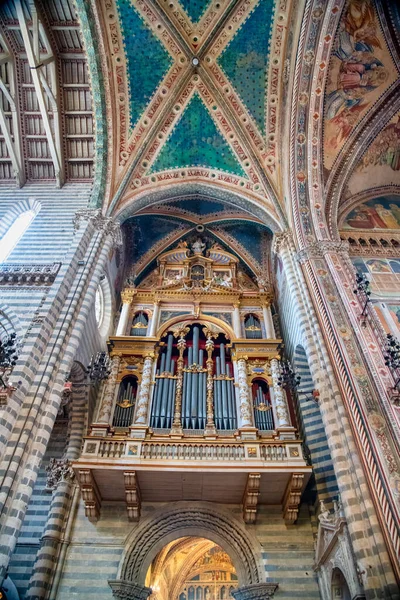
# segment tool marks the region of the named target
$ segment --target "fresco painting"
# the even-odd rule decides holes
[[[359,258],[353,258],[352,262],[358,273],[363,274],[400,274],[400,261],[390,259],[390,260],[374,258],[367,259]]]
[[[343,229],[387,229],[396,230],[400,229],[400,196],[386,196],[370,200],[354,208],[346,217],[343,224]]]
[[[396,77],[393,62],[387,49],[372,0],[349,0],[340,23],[331,58],[325,105],[325,166],[330,169],[337,154],[357,122],[368,107]]]

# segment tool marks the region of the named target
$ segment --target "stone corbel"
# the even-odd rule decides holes
[[[261,475],[258,473],[249,473],[245,490],[243,498],[243,519],[246,524],[254,524],[256,520],[257,514],[257,507],[260,491],[259,492],[260,485],[260,481]]]
[[[150,596],[152,592],[151,588],[146,587],[138,585],[132,582],[123,580],[109,580],[108,583],[112,590],[113,597],[119,600],[146,600]]]
[[[293,473],[290,479],[285,492],[283,503],[283,516],[286,524],[294,524],[297,519],[304,478],[304,473]]]
[[[124,472],[124,478],[125,488],[126,502],[128,517],[129,521],[138,521],[140,517],[141,507],[141,498],[139,485],[138,483],[136,471],[131,471],[127,472]]]
[[[278,589],[279,585],[278,583],[271,583],[262,583],[254,584],[247,586],[239,588],[231,592],[231,595],[237,600],[268,600],[274,597],[274,592]]]
[[[90,470],[88,468],[83,470],[79,470],[78,475],[81,492],[85,507],[85,513],[89,520],[93,522],[97,521],[100,515],[101,497],[96,483]]]

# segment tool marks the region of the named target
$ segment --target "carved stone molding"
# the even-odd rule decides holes
[[[42,286],[51,285],[54,281],[61,266],[60,262],[45,265],[13,264],[8,264],[0,266],[0,285],[13,286]]]
[[[209,503],[199,502],[195,507],[183,502],[176,502],[173,509],[167,508],[161,509],[140,524],[133,533],[126,551],[121,570],[121,577],[126,580],[144,583],[147,571],[148,560],[153,559],[154,548],[168,536],[173,537],[175,532],[181,537],[182,535],[206,537],[211,535],[222,544],[233,560],[238,574],[239,580],[247,585],[258,583],[263,579],[263,569],[261,557],[261,548],[258,543],[246,530],[245,525],[228,512]]]
[[[97,521],[100,515],[101,499],[96,483],[90,470],[88,469],[79,470],[78,477],[82,496],[85,506],[85,513],[89,520],[93,522]]]
[[[341,254],[348,255],[349,251],[349,243],[346,241],[317,241],[304,248],[298,252],[296,257],[299,262],[303,263],[313,259],[323,258],[326,254],[331,253],[336,253]]]
[[[278,589],[279,585],[278,583],[260,583],[254,585],[246,586],[233,591],[231,593],[235,600],[267,600],[273,597],[276,590]]]
[[[152,592],[151,588],[141,586],[129,581],[119,580],[109,580],[108,582],[112,590],[113,597],[122,600],[146,600],[150,596]]]
[[[56,489],[58,485],[61,481],[66,481],[71,482],[74,478],[74,473],[69,460],[67,459],[57,459],[53,458],[49,460],[49,464],[46,468],[47,477],[46,486],[46,491],[52,491]]]
[[[334,502],[334,512],[327,510],[323,502],[321,502],[321,511],[318,517],[319,523],[315,554],[315,566],[320,586],[322,600],[331,600],[332,571],[336,568],[342,572],[351,593],[351,598],[364,599],[363,583],[367,568],[355,561],[350,538],[343,510],[340,502]]]
[[[257,507],[260,491],[259,492],[260,485],[260,481],[261,477],[260,473],[249,473],[245,490],[243,498],[243,518],[246,524],[254,524],[256,520],[257,514]]]
[[[302,488],[303,487],[304,475],[303,473],[294,473],[292,474],[285,493],[283,505],[283,513],[284,519],[287,524],[293,524],[297,520]]]

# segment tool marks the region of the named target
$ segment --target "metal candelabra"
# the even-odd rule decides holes
[[[384,357],[385,365],[389,367],[394,373],[395,383],[392,390],[399,392],[400,382],[400,344],[396,337],[391,334],[387,334],[387,339]]]
[[[8,376],[11,372],[16,363],[18,357],[17,348],[17,338],[15,333],[13,333],[0,340],[0,386],[4,389],[9,388],[7,381]]]
[[[278,378],[278,385],[284,389],[289,391],[295,392],[300,384],[301,376],[296,373],[293,368],[291,364],[287,358],[280,359],[280,374]]]
[[[356,273],[356,288],[353,290],[355,295],[362,299],[363,303],[363,308],[360,317],[361,326],[366,328],[367,320],[367,307],[370,300],[371,291],[370,286],[370,282],[367,277],[363,274]]]
[[[111,372],[111,362],[108,353],[104,351],[99,351],[96,355],[92,355],[90,363],[87,368],[90,381],[94,383],[102,381],[108,378]]]

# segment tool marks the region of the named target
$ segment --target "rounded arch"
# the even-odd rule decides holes
[[[355,208],[370,200],[378,199],[385,196],[396,196],[400,199],[400,188],[397,186],[383,186],[385,187],[371,188],[358,193],[350,197],[340,206],[340,210],[338,216],[338,231],[342,229],[345,219],[349,214]],[[371,233],[370,228],[365,232]]]
[[[143,208],[167,201],[183,200],[191,197],[225,203],[245,211],[260,220],[274,232],[280,232],[284,230],[285,224],[281,223],[271,203],[271,210],[267,209],[265,203],[259,198],[248,193],[244,190],[239,194],[226,188],[219,181],[213,180],[209,183],[197,181],[167,184],[151,189],[147,189],[140,192],[135,192],[126,197],[123,205],[118,207],[110,207],[109,212],[114,215],[117,220],[122,223],[128,218],[134,215]]]
[[[147,571],[153,560],[165,545],[179,538],[188,536],[201,537],[211,540],[223,548],[231,558],[238,576],[239,584],[244,586],[263,582],[265,577],[261,556],[261,547],[259,543],[231,513],[222,508],[206,502],[199,502],[194,506],[185,502],[175,502],[172,508],[162,508],[150,517],[143,521],[127,540],[124,555],[121,562],[118,574],[119,579],[143,586],[145,582]]]
[[[20,339],[22,335],[22,328],[18,317],[14,310],[13,310],[6,304],[0,304],[0,338],[3,332],[7,336],[13,333]]]
[[[2,238],[5,233],[19,216],[26,212],[31,211],[33,212],[35,216],[38,214],[41,208],[41,203],[33,197],[18,202],[9,209],[0,220],[0,238]]]
[[[206,326],[212,323],[222,330],[222,331],[231,341],[236,339],[233,329],[225,322],[217,318],[210,315],[201,316],[197,317],[196,315],[180,315],[170,319],[161,325],[158,330],[156,336],[160,338],[167,333],[167,331],[177,324],[182,324],[182,326],[189,325],[196,323]]]

